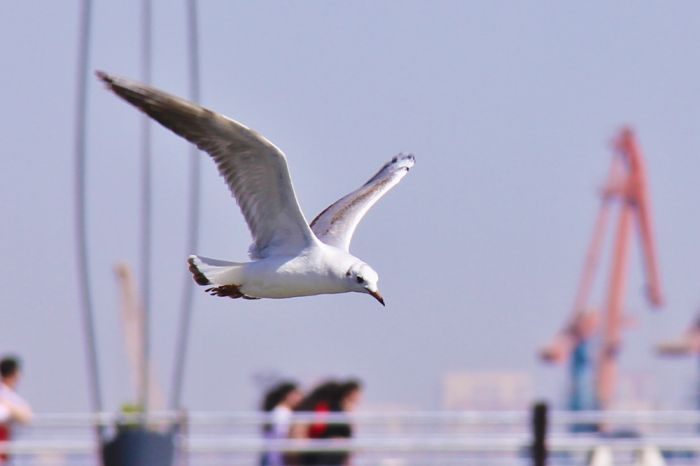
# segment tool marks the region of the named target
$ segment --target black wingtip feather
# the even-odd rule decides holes
[[[197,267],[192,257],[187,260],[189,265],[189,270],[192,274],[195,282],[199,285],[202,286],[210,285],[211,283],[207,278]]]
[[[111,86],[114,82],[113,78],[105,72],[100,70],[96,70],[95,73],[96,77],[108,85]]]

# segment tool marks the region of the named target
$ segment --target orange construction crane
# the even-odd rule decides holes
[[[660,342],[656,347],[658,353],[665,356],[696,356],[700,355],[700,312],[698,312],[690,326],[686,330],[684,334],[678,339]],[[696,382],[695,398],[696,408],[700,409],[700,383]]]
[[[632,222],[636,221],[640,237],[645,265],[649,303],[654,307],[660,307],[663,301],[659,276],[657,255],[652,225],[651,209],[645,165],[632,129],[623,128],[614,144],[615,151],[610,172],[602,194],[602,203],[595,224],[593,237],[588,250],[581,279],[574,303],[572,316],[564,328],[547,347],[540,352],[544,361],[552,363],[570,362],[572,381],[568,408],[578,410],[608,408],[614,394],[617,366],[617,355],[620,349],[624,315],[624,298],[626,289]],[[614,243],[607,302],[602,316],[591,307],[589,298],[602,247],[611,207],[615,201],[619,201],[617,234]],[[595,336],[601,337],[598,357],[594,360],[592,341]]]
[[[660,342],[656,347],[658,353],[665,356],[684,356],[700,354],[700,312],[699,312],[689,327],[681,337],[675,340],[668,340]]]

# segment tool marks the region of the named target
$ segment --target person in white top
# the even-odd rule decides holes
[[[263,426],[263,432],[265,439],[274,440],[287,439],[290,435],[291,420],[294,409],[300,401],[302,397],[302,393],[294,383],[286,382],[277,385],[270,390],[264,398],[262,408],[264,412],[269,413],[270,417],[269,422]],[[284,452],[271,450],[263,453],[260,463],[263,466],[283,466],[286,464],[284,458]]]
[[[11,437],[11,428],[14,423],[26,424],[31,421],[33,414],[30,405],[15,391],[21,376],[19,360],[15,357],[9,356],[0,360],[0,443],[9,441]],[[0,449],[0,465],[8,460],[8,455]]]

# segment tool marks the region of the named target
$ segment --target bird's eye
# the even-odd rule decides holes
[[[356,279],[357,283],[361,284],[364,283],[364,279],[361,276],[357,276]]]

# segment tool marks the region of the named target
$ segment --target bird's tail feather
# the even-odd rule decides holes
[[[202,286],[211,285],[222,285],[239,284],[240,269],[243,265],[243,263],[228,262],[194,255],[188,257],[189,269],[196,283]]]

